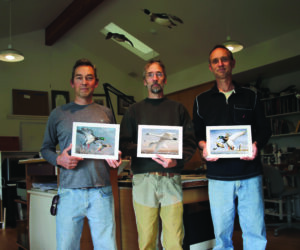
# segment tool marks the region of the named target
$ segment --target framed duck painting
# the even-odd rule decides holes
[[[87,123],[79,122],[73,122],[72,141],[72,151],[71,155],[80,157],[84,158],[103,159],[118,159],[119,143],[119,136],[120,124]]]
[[[207,149],[209,157],[226,158],[233,158],[248,157],[252,156],[252,146],[251,125],[238,125],[236,126],[207,126],[206,129]]]

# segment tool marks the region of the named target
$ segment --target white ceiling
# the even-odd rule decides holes
[[[129,52],[111,40],[106,40],[100,30],[110,22],[113,22],[160,53],[159,58],[163,60],[166,65],[169,74],[195,65],[207,61],[208,53],[212,47],[225,41],[228,34],[233,39],[242,42],[246,48],[300,28],[300,19],[299,15],[300,5],[300,0],[185,0],[105,0],[88,15],[57,41],[57,43],[66,39],[72,39],[73,43],[83,47],[127,74],[140,74],[145,63],[143,60]],[[15,45],[13,36],[46,28],[72,1],[68,0],[12,0],[12,40]],[[153,12],[163,12],[172,14],[181,18],[185,22],[172,29],[169,29],[150,22],[148,16],[142,12],[145,7]],[[9,38],[9,0],[0,0],[0,39]],[[26,55],[27,51],[21,51]]]

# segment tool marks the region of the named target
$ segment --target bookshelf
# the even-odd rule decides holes
[[[295,94],[293,93],[289,93],[291,94],[286,94],[270,98],[261,99],[264,103],[264,107],[266,116],[271,116],[275,115],[292,113],[300,111],[300,99],[297,99]]]
[[[263,103],[264,109],[266,116],[270,122],[272,131],[272,138],[276,137],[280,137],[300,135],[299,126],[297,126],[300,120],[300,99],[297,99],[294,93],[287,94],[278,96],[270,98],[266,98],[261,100]]]
[[[272,147],[270,151],[270,147],[263,152],[261,156],[263,164],[282,164],[286,167],[291,164],[292,165],[298,164],[297,148],[299,148],[300,126],[300,99],[297,98],[295,93],[291,93],[283,94],[273,97],[261,99],[266,116],[270,123],[272,132],[272,135],[269,142]]]

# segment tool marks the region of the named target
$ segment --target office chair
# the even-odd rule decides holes
[[[279,216],[281,220],[283,217],[283,206],[282,206],[285,201],[286,205],[286,210],[287,222],[283,223],[271,224],[267,224],[267,226],[279,226],[274,231],[274,236],[278,236],[279,231],[287,228],[291,228],[300,229],[300,223],[292,223],[292,200],[294,195],[300,194],[299,190],[297,188],[285,186],[284,183],[283,178],[279,169],[274,166],[263,166],[264,174],[264,178],[267,190],[267,197],[265,197],[265,202],[275,202],[279,204],[279,212],[277,216]]]

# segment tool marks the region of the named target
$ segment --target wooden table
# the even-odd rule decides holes
[[[131,180],[127,180],[125,181],[119,181],[119,186],[120,212],[121,240],[122,250],[138,250],[138,236],[133,206],[132,199],[132,191]],[[190,204],[200,202],[208,201],[208,192],[207,181],[202,179],[203,180],[196,180],[193,182],[183,183],[183,204]]]
[[[124,250],[130,249],[131,250],[138,249],[137,242],[137,233],[133,208],[132,203],[132,194],[131,181],[118,181],[118,176],[117,169],[111,169],[110,175],[114,199],[116,228],[116,233],[117,245],[119,250],[123,249]],[[59,169],[50,164],[43,159],[29,159],[21,161],[21,163],[26,164],[26,189],[31,190],[33,182],[42,182],[59,181]],[[207,181],[204,179],[186,183],[183,183],[183,200],[184,204],[188,204],[205,201],[208,201]],[[88,250],[93,248],[93,246],[89,228],[87,221],[85,221],[81,239],[81,249]],[[27,212],[29,217],[29,209],[30,195],[27,193]],[[125,188],[123,183],[127,183]]]

